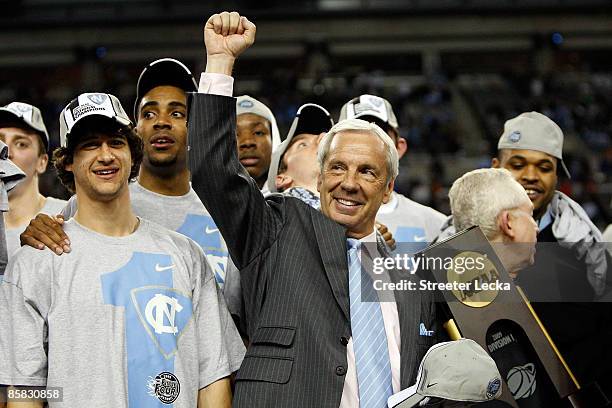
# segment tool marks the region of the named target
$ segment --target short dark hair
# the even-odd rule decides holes
[[[56,148],[53,154],[53,162],[59,178],[61,182],[71,193],[75,193],[75,184],[73,172],[66,170],[66,166],[73,163],[74,152],[79,140],[89,137],[95,133],[102,133],[112,135],[122,136],[126,138],[131,154],[132,164],[130,172],[129,181],[135,180],[138,175],[141,162],[143,158],[143,143],[141,138],[137,135],[132,126],[123,126],[103,118],[92,118],[86,123],[90,124],[86,127],[79,127],[73,130],[69,138],[68,146]]]

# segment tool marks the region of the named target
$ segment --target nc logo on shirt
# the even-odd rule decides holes
[[[147,322],[155,329],[155,333],[160,334],[166,333],[177,334],[178,329],[175,325],[176,312],[181,312],[183,308],[175,297],[170,297],[157,293],[147,304],[145,310],[145,317]],[[164,324],[167,319],[169,325]]]
[[[145,330],[149,335],[158,349],[166,359],[170,358],[176,351],[177,347],[177,340],[191,319],[192,315],[192,302],[189,296],[181,293],[175,289],[161,286],[155,287],[149,286],[147,287],[137,288],[132,291],[132,300],[141,322]]]
[[[224,286],[228,254],[222,244],[222,237],[217,227],[211,217],[206,215],[188,214],[182,226],[177,229],[178,232],[194,240],[202,249],[206,255],[209,263],[212,267],[217,282],[221,288]]]

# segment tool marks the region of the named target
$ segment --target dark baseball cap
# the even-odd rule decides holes
[[[134,118],[137,122],[138,116],[138,108],[140,101],[144,95],[152,89],[158,86],[175,86],[187,92],[197,92],[198,88],[197,83],[190,70],[181,62],[172,58],[163,58],[152,62],[145,67],[141,73],[137,85],[136,99],[134,106]]]
[[[304,133],[319,135],[320,133],[329,131],[334,124],[330,114],[326,109],[319,105],[311,103],[306,103],[299,108],[293,121],[291,127],[285,140],[273,151],[268,176],[268,186],[271,192],[277,192],[275,185],[275,181],[282,158],[295,136]]]

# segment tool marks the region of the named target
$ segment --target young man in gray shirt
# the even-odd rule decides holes
[[[20,184],[9,193],[9,210],[5,217],[7,250],[10,257],[20,246],[19,236],[27,226],[30,220],[39,213],[56,215],[65,207],[66,201],[51,197],[44,197],[39,190],[39,177],[46,171],[48,160],[49,136],[40,111],[37,107],[26,103],[18,102],[12,102],[0,109],[0,140],[9,147],[9,157],[24,173],[26,177]]]
[[[0,321],[0,358],[9,364],[0,365],[0,383],[12,385],[63,387],[63,402],[49,401],[50,406],[162,407],[171,404],[176,407],[230,407],[231,396],[228,376],[239,367],[244,353],[244,347],[225,305],[205,256],[197,244],[190,239],[136,216],[131,209],[128,181],[136,176],[142,157],[142,142],[133,131],[131,123],[115,96],[94,93],[81,95],[65,108],[60,118],[61,147],[54,155],[60,178],[66,186],[76,192],[78,211],[63,227],[72,239],[72,251],[59,258],[49,251],[38,251],[29,247],[20,248],[10,262],[0,290],[0,308],[8,318]]]
[[[228,255],[226,244],[210,215],[190,185],[190,173],[187,167],[187,136],[186,115],[187,93],[197,91],[197,84],[190,70],[177,59],[163,58],[152,62],[144,68],[137,83],[134,116],[136,120],[136,132],[144,142],[143,159],[137,180],[129,185],[132,208],[136,215],[178,232],[194,240],[203,250],[213,270],[217,283],[222,289],[230,312],[237,318],[241,306],[239,274]],[[61,228],[62,219],[42,214],[33,219],[22,236],[22,243],[44,249],[44,244],[59,254],[69,251],[71,238]],[[65,219],[72,217],[77,209],[76,200],[71,198],[62,213]]]

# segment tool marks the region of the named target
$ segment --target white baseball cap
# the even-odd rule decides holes
[[[272,150],[276,149],[281,143],[280,134],[275,117],[271,110],[266,105],[254,98],[248,95],[237,96],[236,103],[236,116],[247,113],[251,113],[262,117],[270,122],[272,135]]]
[[[0,109],[0,123],[7,121],[15,121],[24,123],[28,127],[40,133],[45,146],[45,150],[47,150],[49,146],[49,136],[40,111],[37,107],[26,103],[18,102],[12,102]]]
[[[436,344],[430,348],[423,358],[419,367],[416,383],[412,386],[388,398],[388,408],[411,408],[417,405],[426,398],[439,398],[454,401],[477,402],[489,401],[499,397],[502,391],[501,376],[494,361],[481,346],[471,339],[460,339],[455,341],[445,342]]]
[[[68,143],[68,137],[78,123],[87,118],[94,117],[104,117],[117,123],[118,125],[127,127],[133,125],[117,98],[111,94],[101,93],[84,93],[71,101],[62,111],[60,115],[60,145],[65,148]]]
[[[326,109],[319,105],[311,103],[308,103],[301,106],[297,112],[287,136],[283,142],[273,151],[268,174],[267,184],[270,192],[277,192],[275,181],[282,157],[291,143],[294,136],[305,133],[318,135],[323,132],[327,132],[334,124],[333,120],[330,114]]]
[[[564,137],[562,130],[556,123],[546,116],[538,112],[533,111],[523,113],[505,122],[504,127],[504,131],[499,140],[498,145],[498,150],[505,149],[515,149],[540,151],[550,155],[558,159],[566,175],[570,178],[570,174],[562,158],[562,154]]]
[[[357,118],[362,119],[367,121],[369,117],[374,120],[377,120],[397,130],[398,126],[398,122],[391,105],[389,101],[379,96],[364,94],[349,101],[342,107],[340,112],[339,121],[346,119]]]

